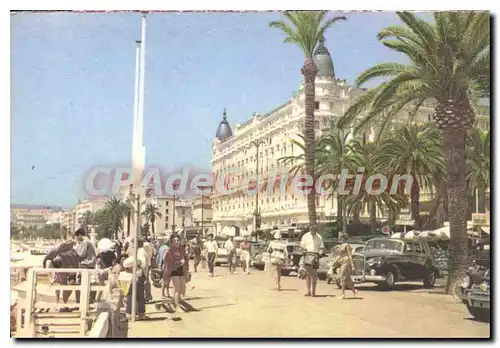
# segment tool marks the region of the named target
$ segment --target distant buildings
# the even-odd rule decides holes
[[[34,228],[36,229],[44,227],[47,223],[60,223],[62,220],[63,212],[63,208],[43,205],[35,205],[13,204],[11,206],[11,221],[19,227],[30,228]]]

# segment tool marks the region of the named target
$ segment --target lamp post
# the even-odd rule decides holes
[[[180,184],[173,184],[174,193],[173,194],[173,211],[172,228],[172,233],[175,233],[175,224],[176,206],[176,190],[178,189],[179,185]]]
[[[210,185],[198,185],[198,189],[202,190],[201,191],[201,230],[203,237],[207,237],[205,236],[204,225],[204,193],[206,189],[212,189],[212,186]]]
[[[255,208],[254,215],[253,219],[254,219],[253,223],[254,227],[255,239],[257,239],[257,235],[256,232],[259,227],[260,229],[260,214],[258,205],[259,193],[259,189],[258,185],[259,179],[259,146],[265,144],[265,142],[261,140],[259,141],[253,141],[249,144],[256,148],[256,193]]]

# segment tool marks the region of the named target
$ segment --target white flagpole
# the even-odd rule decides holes
[[[144,104],[144,86],[145,64],[145,50],[146,28],[146,13],[143,13],[142,18],[141,38],[139,60],[139,71],[138,93],[138,98],[137,119],[135,139],[137,146],[134,150],[133,169],[137,172],[138,176],[135,187],[136,209],[137,209],[136,222],[136,228],[134,232],[133,245],[133,251],[134,257],[132,282],[132,307],[131,305],[132,322],[135,322],[137,310],[137,244],[140,233],[141,225],[141,206],[140,202],[141,196],[140,192],[142,188],[140,186],[145,165],[145,147],[143,143],[143,126]]]

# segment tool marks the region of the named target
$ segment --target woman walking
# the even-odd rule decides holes
[[[189,270],[189,259],[184,247],[182,247],[180,239],[178,235],[172,235],[170,243],[170,248],[165,255],[165,271],[172,282],[174,287],[174,302],[175,310],[177,313],[180,303],[181,295],[185,294],[186,282],[185,276]]]
[[[268,248],[269,258],[269,265],[271,274],[274,275],[276,282],[276,290],[279,291],[281,290],[281,279],[282,267],[284,263],[285,259],[285,246],[282,242],[276,241],[271,241]]]
[[[352,257],[352,251],[350,245],[344,242],[341,247],[339,256],[334,260],[332,265],[334,269],[339,267],[340,269],[339,275],[340,279],[341,291],[341,295],[338,299],[345,299],[345,290],[349,289],[353,291],[353,296],[357,295],[356,294],[356,290],[351,276],[353,272],[354,265]]]

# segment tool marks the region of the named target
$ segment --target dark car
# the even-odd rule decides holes
[[[425,241],[420,241],[380,238],[375,238],[366,242],[364,250],[361,252],[353,255],[355,274],[352,279],[356,282],[372,282],[387,289],[391,289],[397,282],[422,280],[425,288],[430,288],[434,287],[436,278],[442,276],[436,264]]]
[[[489,322],[490,320],[490,275],[490,269],[488,269],[483,275],[480,280],[473,284],[468,287],[465,291],[467,295],[467,298],[463,300],[464,304],[466,305],[469,312],[474,318],[480,321]]]
[[[483,281],[485,273],[490,269],[490,264],[489,243],[488,247],[485,251],[484,246],[486,245],[480,245],[477,249],[473,251],[475,258],[472,262],[472,265],[466,270],[466,274],[458,281],[454,284],[453,289],[453,295],[458,302],[463,301],[467,299],[469,291],[474,284],[479,284]]]

